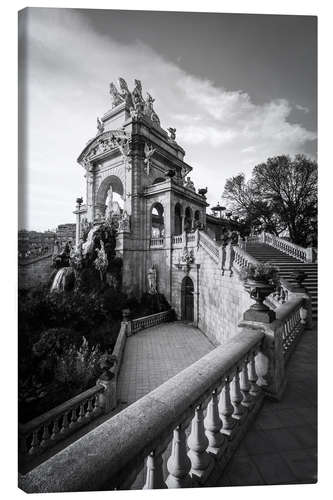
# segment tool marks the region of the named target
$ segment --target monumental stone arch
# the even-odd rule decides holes
[[[148,93],[143,98],[141,81],[135,80],[132,92],[123,78],[119,80],[119,90],[114,83],[110,84],[111,108],[97,120],[97,135],[89,140],[78,158],[78,163],[84,168],[86,181],[86,205],[80,205],[76,212],[79,228],[82,220],[94,225],[99,224],[112,212],[114,194],[121,197],[122,205],[119,215],[119,226],[116,249],[117,253],[123,260],[122,286],[125,293],[135,295],[139,300],[143,293],[162,293],[175,310],[178,317],[191,322],[216,336],[216,325],[221,317],[221,309],[217,302],[216,289],[223,294],[227,286],[231,249],[228,256],[216,247],[216,227],[221,233],[220,220],[207,214],[206,188],[196,189],[189,175],[193,168],[184,161],[185,151],[176,141],[176,132],[174,128],[163,129],[159,118],[154,108],[154,98]],[[157,286],[151,286],[153,272]],[[232,318],[229,323],[237,324],[237,319]],[[227,273],[223,269],[228,265]],[[220,282],[223,275],[224,283]]]

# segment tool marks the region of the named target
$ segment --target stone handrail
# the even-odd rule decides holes
[[[300,261],[305,262],[312,262],[313,260],[312,252],[312,248],[305,248],[271,234],[264,231],[261,235],[261,241],[277,249],[286,254],[291,256]]]
[[[159,237],[161,238],[151,238],[150,241],[150,247],[163,247],[164,245],[164,237]]]
[[[259,264],[259,261],[257,260],[249,254],[242,248],[241,249],[238,245],[233,247],[234,253],[233,265],[237,270],[241,270],[243,268],[248,267],[251,265],[255,265],[255,266]]]
[[[26,266],[33,264],[45,259],[51,258],[53,254],[52,252],[47,252],[49,253],[41,254],[43,255],[34,256],[28,259],[18,259],[18,265],[23,267]]]
[[[238,334],[157,388],[93,430],[27,474],[20,477],[19,485],[25,492],[54,492],[129,489],[142,469],[146,458],[146,480],[144,488],[168,488],[207,485],[212,484],[217,462],[219,474],[230,458],[256,414],[262,402],[263,394],[257,374],[257,361],[264,336],[262,332],[249,329]],[[166,449],[172,439],[172,449],[168,461]],[[186,429],[192,421],[191,432],[187,439]],[[163,464],[165,460],[168,474],[165,478]]]
[[[245,329],[249,328],[260,331],[265,332],[265,339],[263,344],[263,348],[260,354],[262,357],[261,362],[261,366],[265,368],[262,373],[258,372],[259,376],[263,375],[265,382],[265,392],[274,398],[280,399],[286,386],[285,366],[299,338],[307,326],[307,319],[311,313],[311,302],[306,295],[299,293],[292,296],[287,303],[281,305],[275,311],[276,319],[270,323],[264,323],[248,320],[242,320],[238,326]]]
[[[66,438],[72,434],[79,428],[91,421],[104,412],[103,398],[101,397],[104,391],[104,387],[98,384],[97,385],[85,391],[65,402],[37,417],[25,424],[19,424],[19,437],[20,459],[22,463],[26,462],[32,457],[43,453],[46,449],[50,448],[57,442]]]
[[[171,309],[169,310],[143,317],[134,319],[127,322],[127,329],[128,335],[134,334],[141,330],[155,326],[161,323],[166,322],[171,320],[173,316],[173,310]]]
[[[199,231],[199,243],[202,247],[206,249],[213,259],[217,264],[219,262],[219,258],[220,248],[204,231]]]

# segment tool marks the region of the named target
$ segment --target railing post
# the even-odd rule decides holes
[[[167,488],[163,478],[163,461],[161,453],[155,452],[157,451],[152,451],[147,458],[147,469],[146,482],[143,489],[163,489]]]
[[[308,247],[307,249],[306,247],[306,262],[312,263],[313,261],[313,249],[312,247]]]
[[[102,374],[100,378],[96,383],[104,387],[104,391],[100,395],[99,399],[100,407],[107,413],[116,408],[117,404],[116,389],[116,382],[113,374],[108,371]]]
[[[202,405],[196,407],[194,416],[192,420],[191,433],[188,439],[188,445],[190,449],[188,455],[191,461],[191,475],[199,479],[199,481],[206,477],[209,469],[212,464],[212,460],[206,451],[208,447],[209,443],[208,439],[205,434],[204,421]]]
[[[189,475],[191,468],[191,462],[187,454],[185,429],[184,429],[183,425],[179,425],[173,432],[172,451],[167,463],[167,467],[169,474],[166,483],[168,488],[180,488],[189,487],[191,484],[191,479]]]

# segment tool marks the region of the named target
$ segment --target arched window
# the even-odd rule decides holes
[[[174,235],[180,235],[182,232],[182,208],[180,204],[176,202],[175,209],[174,228]]]
[[[194,214],[194,229],[201,228],[201,214],[199,210],[196,210]]]
[[[185,231],[188,232],[192,230],[193,213],[191,208],[189,207],[187,207],[185,211],[184,228]]]
[[[151,217],[151,239],[164,237],[164,215],[163,217],[164,211],[163,207],[160,203],[156,203],[152,206]]]

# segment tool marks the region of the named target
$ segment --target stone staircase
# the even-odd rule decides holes
[[[280,276],[287,279],[291,283],[296,285],[296,283],[291,276],[294,271],[299,270],[303,270],[307,276],[304,282],[304,286],[307,292],[311,296],[312,310],[312,316],[315,321],[317,320],[318,308],[318,287],[317,264],[313,263],[308,263],[302,262],[290,256],[285,254],[269,245],[264,243],[248,243],[245,248],[246,252],[260,262],[265,262],[270,261],[280,268]]]

